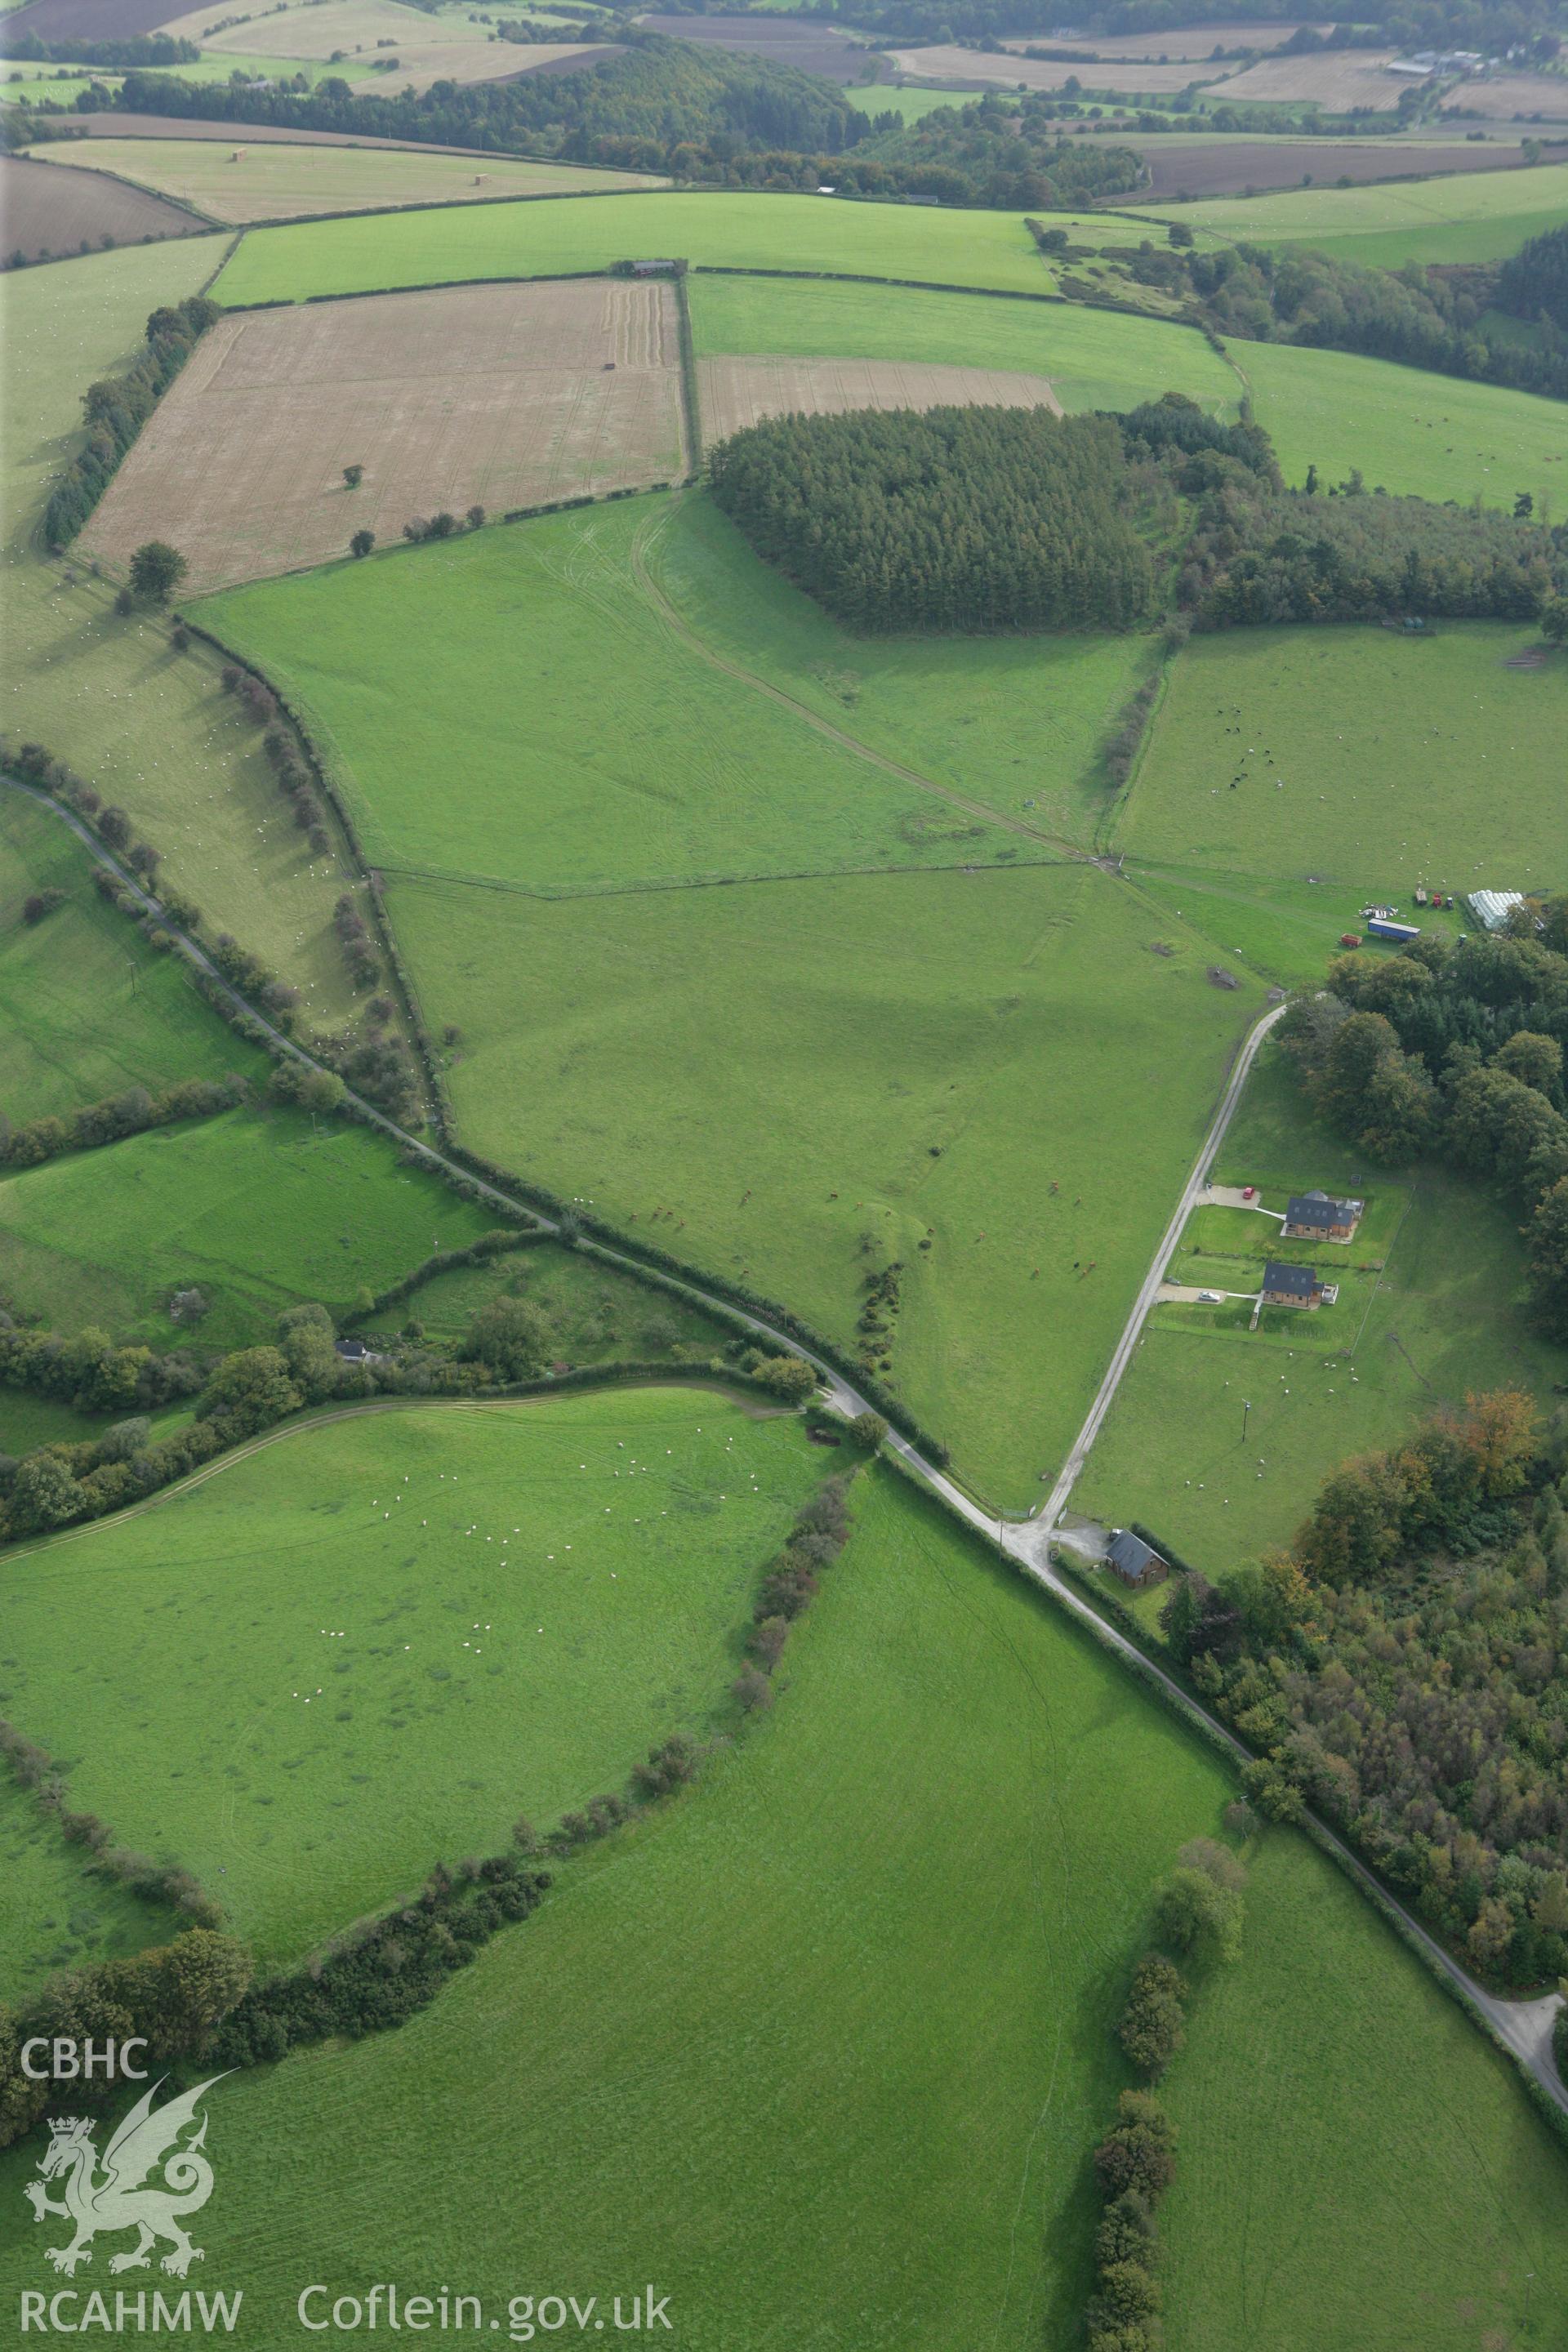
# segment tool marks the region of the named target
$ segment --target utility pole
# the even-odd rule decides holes
[[[1245,1446],[1247,1441],[1247,1426],[1250,1411],[1250,1401],[1243,1401],[1244,1420],[1243,1428],[1243,1445]]]

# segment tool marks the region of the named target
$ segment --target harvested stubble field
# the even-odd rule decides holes
[[[531,277],[606,268],[618,259],[645,255],[684,257],[695,266],[800,272],[837,272],[1049,295],[1055,283],[1019,213],[929,210],[895,204],[827,201],[808,195],[718,191],[652,193],[539,204],[454,207],[367,219],[332,221],[250,231],[217,281],[216,299],[237,305],[493,277]],[[1147,233],[1141,220],[1121,222],[1119,241],[1136,243]],[[1112,224],[1096,216],[1090,225],[1097,243],[1112,241]]]
[[[1568,78],[1559,74],[1503,73],[1458,84],[1442,110],[1445,117],[1458,121],[1473,118],[1487,120],[1563,122],[1568,116]]]
[[[1273,102],[1310,105],[1335,113],[1357,110],[1393,112],[1408,81],[1385,70],[1399,50],[1346,50],[1299,57],[1266,58],[1234,75],[1223,70],[1219,79],[1204,80],[1204,96],[1234,104]]]
[[[721,1715],[761,1572],[826,1467],[799,1420],[697,1388],[621,1389],[593,1394],[342,1413],[281,1432],[139,1512],[13,1559],[5,1576],[8,1713],[45,1747],[71,1753],[73,1801],[100,1812],[129,1844],[179,1854],[268,1959],[296,1952],[418,1885],[438,1856],[504,1850],[520,1812],[547,1829],[563,1810],[619,1786],[654,1742]]]
[[[1282,191],[1248,200],[1231,198],[1182,207],[1183,221],[1231,240],[1270,246],[1300,244],[1370,267],[1397,268],[1411,259],[1432,264],[1502,259],[1532,235],[1561,226],[1568,201],[1568,163],[1557,163],[1384,185]]]
[[[771,353],[811,362],[826,356],[1020,373],[1048,381],[1064,411],[1128,407],[1177,390],[1215,414],[1231,415],[1243,388],[1238,373],[1193,328],[1067,303],[1037,305],[929,289],[703,276],[688,281],[693,336],[699,360]]]
[[[6,649],[5,734],[62,751],[104,799],[125,807],[138,833],[162,852],[161,883],[194,898],[214,932],[229,930],[304,993],[309,1017],[322,1027],[343,1020],[355,1001],[342,951],[331,929],[334,900],[353,879],[332,856],[313,859],[261,751],[261,732],[220,689],[218,662],[197,648],[177,653],[162,617],[115,614],[110,583],[89,577],[80,565],[40,559],[35,531],[54,473],[80,445],[81,395],[88,385],[125,367],[141,346],[149,311],[198,292],[220,255],[221,240],[190,238],[0,277],[0,346],[8,429],[4,447],[7,540],[0,570],[0,616]]]
[[[1124,92],[1133,96],[1163,96],[1179,93],[1205,76],[1205,67],[1179,62],[1093,65],[1058,60],[1032,59],[1008,52],[983,52],[948,45],[931,45],[892,51],[889,61],[899,71],[926,79],[969,86],[972,92],[987,85],[1057,92],[1074,79],[1087,90]]]
[[[204,226],[193,215],[142,189],[122,185],[100,173],[6,154],[0,157],[0,235],[7,259],[18,254],[27,260],[70,256],[87,248],[190,236]]]
[[[81,167],[116,173],[195,207],[213,220],[235,225],[409,204],[483,202],[510,195],[549,195],[665,184],[650,175],[610,174],[586,167],[525,162],[501,155],[483,160],[416,149],[268,143],[243,126],[230,139],[99,139],[73,150]]]
[[[1016,51],[1031,46],[1068,47],[1100,60],[1210,61],[1216,47],[1226,51],[1247,48],[1268,52],[1282,47],[1298,28],[1298,20],[1288,17],[1272,21],[1200,24],[1116,37],[1078,38],[1037,33],[1007,40],[1003,47]]]
[[[294,0],[294,4],[220,26],[207,36],[214,20],[210,10],[193,11],[164,29],[198,42],[213,56],[261,57],[285,62],[300,59],[331,60],[340,49],[354,66],[376,68],[355,89],[395,96],[410,87],[422,91],[438,78],[462,83],[514,78],[583,52],[584,44],[518,45],[495,38],[475,13],[452,7],[434,13],[394,0]],[[384,70],[388,59],[395,60],[395,70]]]
[[[605,280],[446,289],[230,316],[211,328],[138,440],[81,537],[84,551],[118,566],[150,535],[167,536],[186,555],[194,593],[342,556],[360,529],[394,541],[413,516],[483,505],[489,512],[673,478],[685,471],[673,290],[666,285]],[[346,487],[344,467],[363,465],[360,488]]]
[[[789,359],[743,356],[700,361],[697,376],[706,438],[720,439],[768,417],[798,414],[835,414],[854,410],[924,410],[943,405],[1044,406],[1060,415],[1062,405],[1045,376],[949,365],[829,359]]]

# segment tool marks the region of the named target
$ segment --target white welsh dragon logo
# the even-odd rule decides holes
[[[50,2119],[51,2139],[37,2168],[42,2179],[26,2183],[24,2191],[38,2221],[52,2214],[72,2221],[76,2233],[68,2245],[47,2249],[48,2262],[68,2275],[92,2260],[91,2241],[99,2233],[137,2229],[137,2246],[110,2259],[111,2273],[149,2267],[154,2243],[166,2239],[174,2250],[162,2260],[163,2271],[184,2278],[192,2262],[204,2259],[203,2250],[193,2245],[180,2221],[206,2203],[214,2184],[212,2167],[202,2151],[207,2127],[205,2115],[193,2139],[183,2149],[175,2145],[181,2133],[195,2120],[198,2103],[219,2075],[152,2110],[152,2100],[161,2083],[153,2084],[123,2118],[103,2151],[100,2175],[91,2121],[78,2116]],[[65,2175],[64,2201],[50,2200],[42,2183]],[[159,2185],[142,2185],[162,2168]]]

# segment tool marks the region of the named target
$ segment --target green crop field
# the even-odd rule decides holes
[[[1239,377],[1194,329],[1068,304],[1041,305],[902,287],[867,287],[752,278],[700,277],[688,281],[694,343],[699,356],[772,354],[916,361],[1008,369],[1048,375],[1065,409],[1126,408],[1171,390],[1182,392],[1215,414],[1232,414],[1243,388]]]
[[[697,1264],[783,1299],[847,1344],[869,1275],[894,1258],[905,1267],[889,1377],[985,1492],[1012,1509],[1027,1507],[1075,1432],[1213,1108],[1230,1053],[1262,1001],[1255,985],[1228,993],[1205,978],[1211,951],[1091,866],[827,878],[543,903],[461,886],[393,880],[388,900],[432,1022],[458,1021],[468,1045],[450,1081],[460,1132],[472,1149],[565,1192],[584,1192],[599,1213]]]
[[[342,1019],[353,1004],[347,970],[330,925],[335,896],[350,882],[331,856],[312,862],[260,754],[258,730],[245,723],[218,685],[218,662],[195,648],[177,654],[161,620],[114,615],[110,588],[77,564],[45,562],[36,546],[36,529],[52,477],[79,444],[81,397],[90,384],[130,362],[152,309],[197,292],[222,257],[222,239],[197,238],[73,259],[69,266],[8,273],[0,281],[0,384],[6,408],[5,562],[0,567],[0,625],[6,650],[5,735],[39,741],[64,757],[106,800],[124,806],[139,833],[163,854],[162,881],[194,898],[216,931],[226,929],[300,989],[308,1012],[323,1025]]]
[[[140,1084],[153,1091],[187,1076],[217,1077],[231,1070],[252,1076],[265,1066],[258,1053],[226,1030],[197,995],[181,964],[155,953],[128,918],[105,904],[91,885],[92,864],[85,850],[58,818],[16,791],[0,790],[0,1108],[12,1124],[65,1113]],[[52,888],[64,891],[66,901],[34,925],[24,923],[21,908],[28,897]]]
[[[1557,163],[1492,173],[1466,173],[1414,183],[1373,183],[1349,188],[1293,189],[1258,196],[1214,198],[1184,205],[1173,216],[1168,205],[1158,207],[1160,218],[1178,217],[1186,225],[1228,239],[1265,246],[1299,244],[1370,267],[1395,269],[1411,260],[1430,264],[1476,263],[1501,259],[1535,235],[1561,225],[1568,201],[1568,164]]]
[[[838,2344],[860,2352],[1034,2351],[1078,2331],[1094,2209],[1087,2158],[1125,2078],[1109,2033],[1157,1878],[1184,1838],[1215,1831],[1231,1784],[1221,1767],[1023,1585],[884,1471],[867,1482],[857,1530],[787,1654],[789,1685],[773,1716],[715,1760],[693,1791],[565,1867],[542,1912],[502,1937],[403,2031],[314,2051],[223,2084],[212,2096],[208,2147],[222,2170],[202,2225],[205,2284],[245,2289],[247,2323],[280,2340],[306,2280],[355,2294],[386,2273],[390,2213],[405,2292],[445,2281],[505,2321],[510,2295],[668,2294],[675,2340],[697,2352]],[[1279,1831],[1258,1854],[1244,1958],[1202,1993],[1168,2092],[1184,2135],[1168,2226],[1173,2321],[1190,2312],[1206,2352],[1285,2352],[1351,2343],[1370,2307],[1383,2343],[1468,2352],[1489,2326],[1519,2352],[1549,2352],[1568,2285],[1561,2213],[1568,2170],[1498,2058],[1311,1848]],[[26,2240],[2,2258],[7,2292],[40,2268]],[[500,2206],[475,2194],[480,2161],[510,2189]],[[6,2158],[0,2189],[16,2198],[32,2150]],[[1419,2262],[1389,2256],[1415,2230]]]
[[[634,545],[663,515],[665,499],[641,498],[227,593],[197,608],[205,623],[287,688],[352,800],[369,855],[382,868],[470,877],[542,892],[995,857],[1019,841],[815,730],[805,719],[684,643],[632,573]],[[431,776],[461,774],[461,790],[431,791]],[[859,651],[837,630],[840,667]],[[740,562],[763,572],[736,538]]]
[[[17,1555],[5,1571],[8,1713],[27,1736],[72,1759],[70,1795],[133,1846],[174,1855],[222,1900],[237,1929],[270,1957],[299,1950],[419,1883],[436,1860],[503,1849],[520,1812],[544,1825],[625,1778],[649,1746],[682,1726],[705,1730],[734,1673],[760,1571],[824,1468],[797,1418],[758,1415],[709,1391],[647,1389],[528,1402],[353,1412],[285,1432],[137,1513]]]
[[[437,1249],[465,1246],[496,1223],[494,1213],[464,1201],[431,1175],[401,1166],[393,1143],[377,1132],[333,1119],[319,1126],[297,1112],[237,1110],[63,1158],[0,1181],[0,1241],[5,1287],[16,1307],[63,1330],[104,1326],[118,1338],[169,1347],[189,1335],[205,1351],[269,1342],[279,1311],[302,1300],[318,1300],[339,1317],[352,1308],[362,1287],[378,1292]],[[192,1335],[176,1332],[166,1312],[173,1291],[195,1286],[212,1310]]]
[[[1568,664],[1510,671],[1504,662],[1540,639],[1530,628],[1500,624],[1440,625],[1428,640],[1367,626],[1261,629],[1194,638],[1176,662],[1113,839],[1131,858],[1215,874],[1348,884],[1408,908],[1415,885],[1445,889],[1555,887],[1562,872],[1561,745],[1568,726]],[[1320,967],[1334,941],[1325,914]]]
[[[1300,488],[1311,464],[1325,489],[1360,469],[1367,488],[1468,505],[1473,500],[1511,510],[1517,493],[1530,491],[1540,516],[1555,518],[1568,501],[1568,448],[1562,404],[1508,387],[1473,383],[1355,354],[1232,339],[1228,353],[1250,388],[1257,420],[1271,436],[1287,484]]]
[[[53,1973],[166,1940],[173,1930],[172,1914],[90,1873],[80,1849],[66,1843],[32,1797],[7,1775],[0,1782],[0,1871],[5,1885],[5,1903],[0,1906],[0,2004],[15,2003],[18,1996],[35,1992]]]
[[[1225,1324],[1216,1309],[1157,1307],[1074,1495],[1074,1507],[1121,1525],[1134,1517],[1163,1535],[1182,1556],[1211,1573],[1245,1564],[1269,1545],[1288,1541],[1326,1475],[1349,1454],[1394,1442],[1423,1412],[1496,1385],[1531,1388],[1550,1408],[1555,1385],[1568,1378],[1568,1352],[1532,1331],[1526,1315],[1523,1250],[1515,1213],[1475,1186],[1427,1167],[1394,1181],[1313,1118],[1281,1050],[1265,1047],[1215,1169],[1215,1181],[1300,1190],[1311,1185],[1363,1195],[1375,1204],[1365,1231],[1347,1248],[1282,1243],[1279,1255],[1340,1279],[1348,1264],[1388,1254],[1382,1274],[1352,1276],[1353,1322],[1338,1307],[1313,1314],[1277,1310],[1257,1334]],[[1390,1236],[1380,1194],[1410,1199]],[[1206,1211],[1205,1216],[1241,1217],[1242,1212]]]
[[[714,191],[644,194],[434,211],[251,231],[221,274],[216,296],[231,305],[482,278],[601,270],[617,259],[649,255],[683,257],[695,265],[794,270],[829,270],[1047,294],[1055,282],[1019,215],[828,201],[813,196]],[[1124,224],[1126,241],[1136,241],[1137,224]],[[1110,227],[1095,220],[1097,236]]]
[[[323,146],[280,142],[236,146],[233,138],[89,140],[72,151],[72,160],[184,202],[215,220],[234,223],[403,205],[574,194],[663,185],[657,178],[519,160],[504,155],[485,159],[428,152]]]

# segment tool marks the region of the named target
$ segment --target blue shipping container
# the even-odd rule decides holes
[[[1367,934],[1373,937],[1403,943],[1420,935],[1419,927],[1379,919],[1372,919],[1366,924]]]

